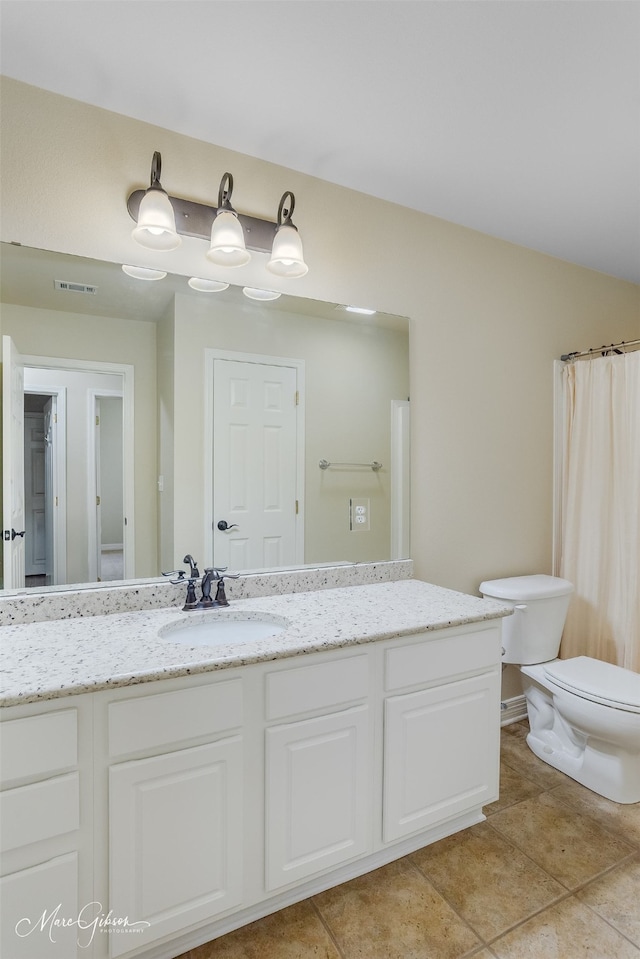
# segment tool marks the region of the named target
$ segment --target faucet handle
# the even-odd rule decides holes
[[[185,575],[185,571],[181,569],[179,570],[170,571],[168,572],[162,571],[161,575],[165,577],[177,576],[179,578],[170,580],[171,584],[178,584],[184,581]]]

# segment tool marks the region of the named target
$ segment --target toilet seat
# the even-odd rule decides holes
[[[557,660],[544,665],[544,673],[550,682],[582,698],[627,712],[640,713],[640,674],[624,668],[588,657],[581,656],[565,660]]]

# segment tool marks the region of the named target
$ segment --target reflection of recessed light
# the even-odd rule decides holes
[[[376,310],[371,309],[352,306],[344,306],[345,311],[355,313],[366,315],[372,315],[376,313]]]
[[[123,265],[122,270],[128,275],[137,279],[149,281],[159,280],[165,278],[167,274],[166,271],[155,270],[147,268],[128,265]]]
[[[281,293],[277,292],[252,288],[244,287],[243,290],[244,295],[253,300],[266,301],[274,300],[280,297]]]
[[[211,292],[219,292],[227,289],[230,283],[208,279],[193,277],[188,280],[188,285],[193,289],[200,292],[210,293]]]

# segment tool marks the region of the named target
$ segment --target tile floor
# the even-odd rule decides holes
[[[501,798],[485,809],[487,820],[364,876],[306,900],[184,954],[180,959],[464,959],[640,959],[640,805],[622,806],[603,799],[536,758],[526,745],[527,723],[516,723],[502,729]]]

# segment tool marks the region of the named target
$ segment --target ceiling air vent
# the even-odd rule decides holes
[[[85,284],[66,281],[55,280],[54,284],[56,291],[72,292],[95,295],[97,292],[98,287]]]

